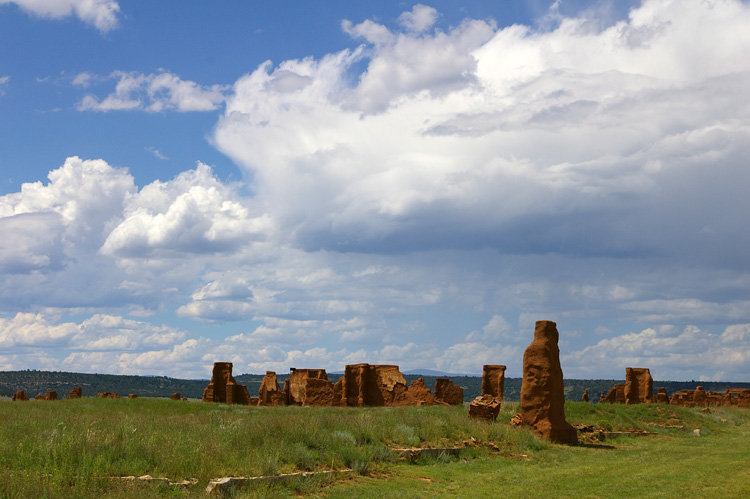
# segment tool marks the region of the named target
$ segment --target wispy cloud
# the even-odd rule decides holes
[[[164,160],[168,160],[168,157],[167,157],[159,151],[159,150],[152,146],[150,146],[146,148],[146,150],[154,155],[157,159]]]
[[[6,89],[10,80],[10,76],[4,76],[0,77],[0,96],[5,95],[6,91]]]
[[[87,87],[95,80],[117,80],[114,92],[102,98],[92,94],[85,95],[76,108],[81,111],[94,111],[105,112],[109,111],[136,110],[150,112],[177,111],[182,112],[216,110],[224,101],[228,87],[220,85],[203,86],[191,81],[183,80],[170,72],[162,71],[150,74],[130,73],[115,71],[106,78],[99,78],[87,73],[81,73],[74,79],[74,84]]]

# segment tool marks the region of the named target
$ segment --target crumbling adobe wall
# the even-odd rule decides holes
[[[122,397],[119,394],[110,392],[100,392],[96,394],[98,398],[113,398],[118,399]]]
[[[289,377],[285,380],[284,391],[285,400],[287,405],[314,406],[331,406],[334,402],[334,394],[333,383],[328,378],[325,369],[299,369],[291,368]]]
[[[44,400],[58,400],[57,392],[55,391],[47,391],[44,396]]]
[[[625,404],[630,404],[649,403],[653,402],[653,381],[648,368],[636,368],[626,367],[626,381],[624,391]]]
[[[669,404],[669,397],[668,395],[665,387],[659,387],[658,390],[656,398],[656,402],[662,404]]]
[[[617,384],[609,389],[603,400],[600,399],[600,404],[601,402],[610,403],[625,403],[625,384]]]
[[[259,389],[258,406],[278,406],[285,405],[286,400],[285,396],[278,383],[276,373],[272,371],[267,371],[262,381]]]
[[[412,382],[411,386],[407,387],[405,378],[396,365],[373,365],[362,363],[363,364],[346,365],[344,374],[333,387],[335,399],[339,401],[337,405],[357,407],[366,406],[389,406],[430,405],[442,403],[436,400],[421,378]]]
[[[673,393],[669,404],[684,407],[706,407],[726,404],[726,391],[724,396],[717,392],[706,392],[703,386],[697,386],[695,390],[680,390]]]
[[[177,401],[181,400],[181,394],[178,392],[174,392],[176,393],[172,393],[170,397],[172,401],[173,400],[177,400]]]
[[[481,392],[482,395],[490,395],[501,402],[504,400],[504,386],[506,366],[504,365],[484,365],[482,377]]]
[[[463,387],[456,385],[448,378],[438,378],[435,380],[434,393],[435,400],[441,401],[450,405],[459,405],[463,404]]]
[[[212,402],[247,405],[251,404],[251,399],[245,385],[238,385],[232,375],[233,364],[230,362],[214,362],[211,380],[203,392],[202,399],[203,402]],[[176,400],[180,399],[179,394],[173,394],[178,396]]]
[[[584,391],[582,395],[582,402],[589,402],[589,398],[588,389],[584,389]]]
[[[537,435],[553,442],[569,444],[577,443],[577,430],[565,420],[563,374],[559,360],[558,333],[555,322],[543,320],[536,322],[533,340],[524,352],[523,363],[523,375],[521,391],[521,406],[523,423],[531,427]]]
[[[27,395],[25,391],[21,390],[19,390],[14,393],[12,397],[12,401],[27,401],[29,400]]]
[[[750,389],[726,389],[720,405],[746,408],[750,408]]]
[[[402,399],[394,401],[393,405],[406,406],[417,405],[415,406],[428,405],[436,405],[440,404],[445,405],[449,405],[444,402],[438,402],[431,393],[430,389],[426,387],[423,378],[419,378],[412,381],[407,391]]]
[[[77,399],[82,398],[82,389],[79,385],[79,387],[76,387],[69,392],[67,398],[70,399]]]
[[[351,406],[355,407],[370,406],[392,406],[406,397],[407,387],[405,379],[397,366],[393,365],[372,365],[363,363],[346,366],[344,375],[341,379],[341,406]]]

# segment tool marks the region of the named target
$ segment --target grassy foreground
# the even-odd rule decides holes
[[[383,408],[259,408],[154,399],[119,400],[86,398],[77,400],[14,402],[0,400],[0,497],[125,497],[201,495],[210,479],[226,476],[252,476],[352,468],[355,474],[347,478],[302,480],[288,483],[255,485],[237,491],[236,497],[281,497],[299,495],[314,497],[491,497],[501,494],[506,497],[749,497],[750,489],[750,411],[727,408],[710,413],[656,405],[625,406],[566,403],[567,421],[615,430],[644,429],[657,432],[657,436],[619,437],[572,447],[550,444],[506,424],[518,410],[518,404],[506,403],[496,424],[469,421],[465,407]],[[426,460],[411,464],[397,462],[390,447],[451,447],[463,447],[458,458]],[[189,478],[194,484],[182,489],[161,485],[136,485],[106,478],[145,474],[177,481]],[[693,429],[701,429],[701,437],[693,436]]]

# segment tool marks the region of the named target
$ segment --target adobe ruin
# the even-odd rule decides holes
[[[502,403],[504,398],[504,386],[506,366],[504,365],[484,365],[483,370],[481,388],[481,395],[490,395]]]
[[[657,403],[664,404],[668,404],[670,403],[668,394],[665,387],[659,387],[657,390],[656,401]]]
[[[276,373],[272,371],[267,371],[266,374],[262,380],[259,390],[259,397],[257,405],[262,406],[277,406],[286,404],[286,398],[284,393],[278,383]]]
[[[67,398],[70,399],[78,399],[82,398],[82,389],[80,386],[74,388],[68,393]]]
[[[172,393],[170,397],[172,401],[173,400],[181,400],[181,394],[178,392],[174,392],[176,393]]]
[[[584,389],[584,391],[582,395],[582,402],[589,402],[589,400],[588,389]]]
[[[560,363],[558,342],[559,334],[554,321],[536,321],[533,341],[524,351],[523,364],[523,374],[521,392],[521,403],[522,417],[524,424],[531,427],[538,436],[557,443],[574,444],[578,442],[576,429],[565,420],[563,374]]]
[[[220,403],[249,405],[251,401],[249,394],[245,385],[237,385],[235,380],[232,375],[233,364],[230,362],[215,362],[213,368],[211,380],[203,392],[202,397],[202,402],[216,402]],[[176,400],[180,400],[180,394],[172,394],[177,396]]]
[[[47,391],[44,396],[44,400],[56,400],[58,399],[56,391]]]
[[[328,378],[325,369],[301,369],[291,368],[289,377],[285,380],[284,389],[285,405],[314,406],[330,406],[334,405],[334,385]]]
[[[463,404],[463,389],[461,386],[455,385],[452,381],[447,378],[437,378],[435,381],[434,392],[434,396],[436,400],[443,402],[449,405],[459,405]]]
[[[653,381],[648,368],[636,368],[626,367],[626,381],[624,391],[624,398],[626,404],[650,403],[654,401],[653,392]]]
[[[397,366],[393,365],[371,365],[363,362],[362,364],[346,365],[344,375],[339,379],[341,394],[340,405],[356,407],[369,406],[386,406],[401,405],[406,396],[407,387],[405,379]]]
[[[603,399],[600,399],[600,403],[625,403],[625,384],[616,384],[608,390],[606,394]]]

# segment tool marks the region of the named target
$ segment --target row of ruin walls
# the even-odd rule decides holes
[[[668,402],[671,405],[682,407],[708,407],[712,406],[735,407],[750,408],[750,389],[726,389],[724,394],[704,390],[703,386],[697,386],[695,390],[679,390],[673,393]]]
[[[315,406],[394,406],[450,404],[463,404],[463,389],[444,378],[436,379],[436,394],[439,390],[442,397],[435,397],[425,385],[423,379],[414,380],[408,388],[405,379],[397,366],[361,364],[347,365],[344,373],[335,384],[328,380],[325,369],[290,369],[290,375],[285,381],[283,390],[279,385],[276,373],[268,370],[260,385],[258,399],[250,397],[244,385],[237,385],[231,373],[232,363],[216,362],[210,383],[204,390],[202,401],[267,406],[294,405]]]

